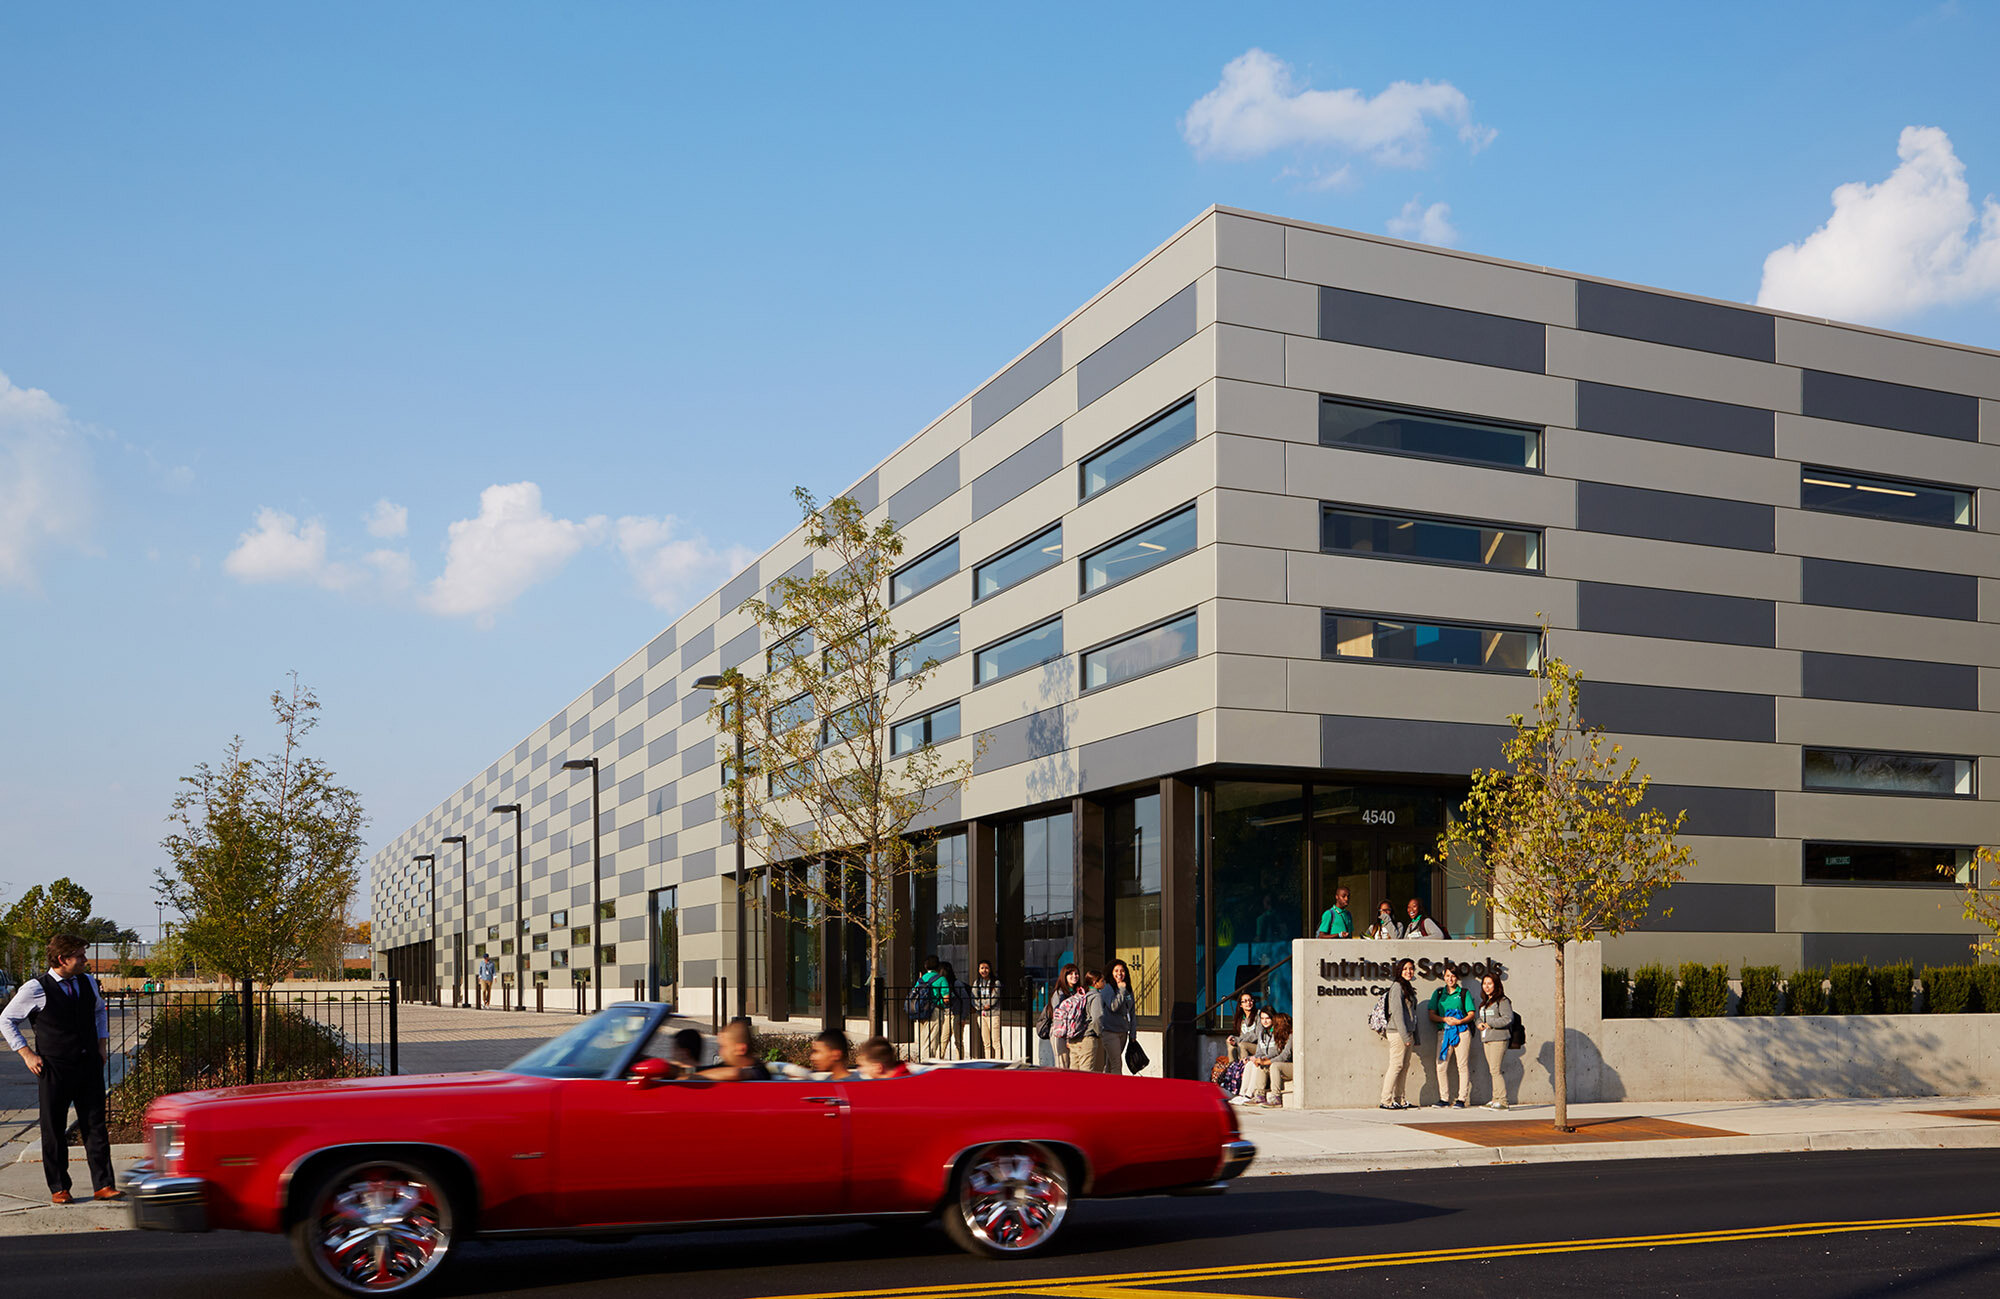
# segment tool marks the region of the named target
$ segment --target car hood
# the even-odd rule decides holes
[[[501,1071],[488,1071],[382,1076],[343,1079],[276,1082],[194,1091],[162,1098],[162,1103],[171,1102],[206,1105],[278,1097],[314,1097],[337,1101],[342,1098],[357,1099],[390,1093],[420,1090],[431,1096],[455,1092],[477,1092],[524,1081],[523,1076]]]

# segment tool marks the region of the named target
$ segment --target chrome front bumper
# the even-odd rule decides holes
[[[1256,1155],[1256,1146],[1248,1140],[1238,1139],[1223,1143],[1222,1158],[1216,1178],[1218,1182],[1228,1181],[1240,1175],[1250,1166]]]
[[[157,1173],[149,1160],[132,1167],[126,1174],[125,1189],[131,1202],[134,1227],[139,1229],[189,1233],[209,1231],[206,1182],[201,1178],[167,1176]]]

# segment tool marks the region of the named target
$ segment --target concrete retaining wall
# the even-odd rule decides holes
[[[2000,1014],[1898,1015],[1605,1020],[1600,1023],[1596,1044],[1599,1057],[1598,1100],[1745,1100],[1928,1095],[1972,1095],[2000,1093]]]

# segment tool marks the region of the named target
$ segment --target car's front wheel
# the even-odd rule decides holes
[[[1060,1158],[1046,1146],[1030,1142],[1005,1142],[979,1147],[962,1161],[942,1217],[947,1235],[966,1252],[997,1258],[1019,1258],[1039,1252],[1050,1244],[1064,1223],[1069,1203],[1068,1175]]]
[[[429,1288],[447,1261],[459,1217],[450,1183],[424,1162],[398,1156],[354,1161],[336,1165],[314,1180],[290,1233],[295,1259],[321,1288],[340,1296],[412,1295]]]

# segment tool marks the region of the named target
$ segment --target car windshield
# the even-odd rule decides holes
[[[653,1012],[644,1006],[615,1006],[596,1015],[534,1050],[507,1067],[509,1072],[555,1078],[601,1078],[619,1062],[645,1033]]]

